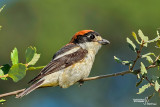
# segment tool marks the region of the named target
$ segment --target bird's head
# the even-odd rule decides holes
[[[79,45],[83,48],[87,50],[93,50],[98,51],[101,46],[102,45],[106,45],[111,43],[107,40],[102,38],[99,33],[96,32],[92,30],[83,30],[78,32],[72,37],[72,38],[70,42],[71,43],[73,43]]]

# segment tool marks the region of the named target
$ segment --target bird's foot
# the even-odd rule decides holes
[[[79,83],[79,87],[83,85],[84,83],[84,81],[80,80]]]

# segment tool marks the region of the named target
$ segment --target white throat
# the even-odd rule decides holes
[[[82,48],[87,50],[89,52],[87,53],[91,53],[95,55],[96,55],[96,54],[101,47],[101,44],[100,44],[96,42],[88,42],[80,44],[79,44]]]

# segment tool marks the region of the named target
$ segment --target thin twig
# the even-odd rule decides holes
[[[118,76],[128,74],[133,72],[130,71],[122,71],[124,72],[120,72],[106,75],[102,75],[93,77],[89,77],[82,80],[79,81],[87,81],[99,79],[110,77]],[[17,94],[22,92],[26,89],[23,89],[19,90],[7,93],[3,94],[0,95],[0,98],[3,97],[14,95],[18,95]]]
[[[132,72],[131,70],[119,72],[118,73],[114,73],[110,74],[97,76],[93,77],[89,77],[79,81],[77,82],[82,82],[87,81],[99,79],[111,77],[120,76],[121,75],[122,76],[128,74],[132,73],[130,74],[136,74],[140,73],[140,69],[137,69]],[[0,99],[2,97],[5,97],[13,95],[17,95],[17,94],[22,92],[26,89],[22,89],[20,90],[19,90],[7,93],[3,94],[0,95]],[[154,61],[152,65],[146,67],[146,69],[148,69],[153,68],[158,66],[157,64],[156,66],[157,59],[158,61],[159,56],[158,56],[155,61]],[[149,81],[147,82],[151,82],[147,79],[149,78],[145,78]]]
[[[0,98],[3,97],[14,95],[18,94],[19,93],[24,91],[26,89],[23,89],[19,90],[7,93],[3,94],[0,95]]]
[[[80,81],[87,81],[99,79],[110,77],[118,76],[122,75],[122,76],[126,74],[133,73],[130,71],[122,71],[124,72],[120,72],[106,75],[102,75],[93,77],[89,77],[82,80]]]
[[[115,77],[115,76],[120,76],[120,75],[122,76],[127,74],[136,72],[137,73],[140,72],[140,69],[134,70],[134,72],[131,72],[131,71],[122,71],[123,72],[113,73],[114,74],[100,75],[101,76],[89,77],[79,81],[90,81],[90,80],[102,79],[102,78]],[[1,97],[6,97],[6,96],[17,95],[19,93],[23,92],[25,89],[21,89],[21,90],[13,91],[13,92],[5,93],[5,94],[2,94],[0,95],[0,99]],[[152,67],[148,67],[148,69],[153,67],[153,66]],[[154,66],[155,67],[155,66]]]
[[[144,45],[144,41],[143,40],[141,46],[140,44],[140,48],[141,49],[137,50],[137,54],[136,58],[133,62],[133,64],[131,68],[128,69],[131,71],[132,71],[137,61],[140,57],[140,54]]]

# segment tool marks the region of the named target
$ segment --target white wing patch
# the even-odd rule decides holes
[[[80,49],[80,47],[76,47],[64,53],[59,55],[55,58],[53,59],[55,60],[66,55],[73,53]]]

